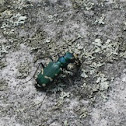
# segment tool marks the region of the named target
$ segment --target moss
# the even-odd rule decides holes
[[[6,0],[0,0],[0,4],[3,5],[5,1]]]
[[[87,117],[88,115],[88,111],[86,107],[82,106],[78,106],[74,108],[75,113],[79,116],[79,118],[83,119]]]
[[[15,14],[14,14],[8,19],[4,22],[3,21],[1,28],[3,28],[1,29],[14,27],[24,24],[27,18],[26,16],[23,16],[19,13]]]
[[[17,67],[18,70],[17,77],[18,78],[22,79],[27,77],[29,73],[30,67],[28,62],[26,61],[24,62],[19,64]]]
[[[7,66],[7,64],[5,63],[6,62],[1,60],[0,63],[0,69],[1,69]]]
[[[7,80],[1,79],[0,82],[0,91],[4,91],[7,90],[8,86],[7,82],[5,81]]]
[[[81,8],[82,9],[88,10],[88,11],[92,9],[94,5],[94,3],[89,1],[90,0],[71,0],[73,5],[73,8],[77,9]]]

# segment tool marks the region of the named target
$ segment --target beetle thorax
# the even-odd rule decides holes
[[[65,67],[70,63],[74,62],[74,57],[72,53],[66,52],[68,53],[64,54],[66,55],[61,57],[57,60],[61,63],[61,67]]]

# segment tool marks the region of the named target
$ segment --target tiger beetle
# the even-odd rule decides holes
[[[76,55],[75,57],[72,53],[68,52],[63,56],[58,58],[59,59],[55,62],[53,61],[49,63],[46,67],[42,64],[41,64],[43,68],[39,74],[38,75],[36,79],[36,83],[37,82],[35,86],[37,87],[35,88],[39,88],[44,89],[49,86],[52,81],[60,74],[61,74],[61,73],[63,69],[67,69],[67,67],[69,63],[73,63],[76,62]]]

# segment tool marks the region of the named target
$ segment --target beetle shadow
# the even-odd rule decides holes
[[[37,84],[35,84],[36,90],[40,92],[45,92],[50,95],[51,94],[57,93],[61,92],[65,90],[68,90],[76,84],[76,80],[77,82],[81,77],[80,78],[81,69],[80,71],[80,66],[78,67],[77,68],[76,72],[74,71],[73,73],[75,74],[72,75],[65,73],[67,75],[64,75],[64,72],[62,73],[51,82],[47,85],[45,86],[47,87],[38,87]]]

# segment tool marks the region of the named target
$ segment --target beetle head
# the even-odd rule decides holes
[[[73,63],[75,60],[75,58],[73,54],[69,52],[67,52],[64,57],[64,59],[65,59],[67,63]]]

